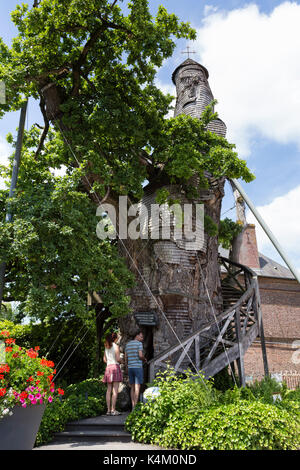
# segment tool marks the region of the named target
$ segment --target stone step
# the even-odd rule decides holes
[[[55,439],[60,441],[67,441],[69,442],[73,440],[75,441],[82,440],[87,441],[91,440],[95,441],[107,441],[114,442],[112,441],[125,442],[132,442],[131,434],[123,430],[118,430],[96,429],[94,430],[86,430],[82,431],[80,430],[68,431],[64,431],[60,433],[56,433],[54,436]]]
[[[104,429],[107,431],[114,432],[118,433],[116,432],[124,431],[124,425],[118,424],[107,424],[103,426],[95,425],[75,425],[69,422],[66,426],[65,431],[71,432],[78,431],[82,432],[91,431],[96,431],[100,429]]]
[[[89,418],[86,418],[74,421],[68,423],[68,425],[77,426],[75,425],[86,426],[90,425],[95,426],[119,425],[124,426],[126,420],[129,414],[129,412],[124,412],[117,416],[112,416],[102,415]]]
[[[118,416],[107,416],[105,415],[93,417],[67,423],[65,430],[62,432],[54,434],[55,440],[67,442],[79,440],[90,441],[90,440],[95,441],[104,442],[102,441],[130,442],[132,441],[131,434],[125,430],[124,425],[127,417],[129,413],[123,413]]]

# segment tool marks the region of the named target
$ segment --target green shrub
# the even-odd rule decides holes
[[[216,374],[213,378],[214,387],[218,390],[223,392],[234,387],[234,380],[229,372],[228,368],[225,368]],[[234,379],[237,381],[237,378]]]
[[[239,403],[211,407],[197,415],[193,414],[181,416],[175,415],[166,425],[163,434],[152,441],[162,447],[171,448],[209,450],[256,450],[297,449],[300,443],[299,428],[299,421],[293,420],[287,411],[278,407],[259,402],[240,401]]]
[[[187,372],[185,376],[178,375],[171,367],[165,372],[161,373],[154,381],[154,385],[159,387],[160,394],[156,399],[144,404],[138,404],[126,420],[126,427],[132,434],[133,439],[145,442],[152,443],[157,436],[162,436],[166,423],[171,419],[174,414],[181,415],[197,412],[203,408],[208,406],[217,401],[217,392],[213,387],[213,382],[204,379],[202,375],[197,375]]]
[[[98,398],[100,399],[104,397],[105,400],[106,386],[100,379],[92,378],[78,383],[68,385],[65,391],[65,399],[71,395],[82,396],[86,397],[86,395],[90,397]]]
[[[280,394],[283,399],[286,396],[288,391],[287,386],[284,382],[282,384],[277,382],[274,378],[269,377],[265,377],[262,381],[255,381],[254,384],[249,385],[249,387],[255,397],[259,399],[265,403],[273,404],[273,394]]]
[[[61,401],[57,400],[52,403],[47,405],[37,436],[35,445],[40,446],[47,443],[53,439],[54,434],[63,431],[68,422],[84,418],[96,416],[104,414],[106,409],[105,390],[104,384],[98,379],[89,379],[77,384],[72,384],[67,387],[64,397]]]
[[[16,324],[10,321],[6,320],[0,320],[0,330],[8,330],[13,338],[15,338],[17,343],[18,344],[22,347],[28,348],[31,346],[36,346],[40,345],[38,343],[34,344],[33,343],[30,339],[30,333],[31,329],[30,325],[26,325]],[[43,354],[43,351],[40,352]]]
[[[235,388],[226,390],[224,393],[219,394],[218,400],[220,404],[230,404],[237,403],[242,400],[252,401],[256,401],[257,399],[250,388],[246,387],[244,388],[240,388],[236,386],[233,387]]]
[[[289,390],[286,395],[286,400],[292,400],[299,403],[300,405],[300,387],[296,388],[298,389],[293,390]]]
[[[273,403],[273,392],[277,392],[277,383],[266,381],[258,386],[242,388],[235,387],[223,393],[216,391],[213,387],[213,382],[189,374],[185,377],[176,377],[174,372],[170,369],[154,383],[159,387],[160,395],[155,399],[145,404],[139,403],[126,420],[126,429],[130,431],[134,440],[141,442],[154,444],[167,448],[184,449],[223,450],[297,449],[300,445],[300,422],[299,403],[287,399],[284,386],[280,388],[284,400]]]

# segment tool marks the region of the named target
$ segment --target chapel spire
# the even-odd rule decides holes
[[[176,68],[172,75],[173,82],[176,86],[177,97],[174,117],[184,114],[200,119],[201,115],[206,107],[212,102],[214,98],[208,81],[209,73],[205,67],[190,58],[188,58]],[[217,134],[225,137],[226,133],[226,126],[222,120],[218,119],[209,123],[208,128],[211,131]]]

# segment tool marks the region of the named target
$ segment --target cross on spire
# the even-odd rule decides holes
[[[196,53],[195,51],[191,51],[189,46],[187,46],[187,51],[183,51],[180,53],[184,54],[188,54],[188,59],[190,54],[194,54]]]

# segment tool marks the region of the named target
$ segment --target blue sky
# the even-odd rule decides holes
[[[154,14],[159,4],[163,4],[167,10],[176,14],[184,21],[189,21],[197,30],[198,36],[195,42],[178,41],[174,56],[167,60],[158,72],[157,84],[164,90],[174,93],[171,78],[172,72],[185,57],[182,52],[188,44],[196,53],[192,57],[207,67],[210,73],[210,84],[215,97],[218,101],[217,110],[227,125],[229,141],[236,143],[240,156],[246,160],[256,176],[256,181],[243,186],[298,269],[300,269],[300,249],[297,244],[300,237],[299,209],[300,205],[300,68],[299,60],[300,46],[299,32],[300,16],[300,1],[267,0],[250,2],[239,0],[216,1],[178,0],[150,0],[150,8]],[[18,2],[11,0],[0,4],[0,33],[6,42],[10,42],[16,31],[10,20],[10,13]],[[10,113],[0,123],[0,161],[5,162],[9,149],[4,140],[6,133],[15,131],[18,124],[18,113]],[[258,249],[275,260],[282,261],[257,225]],[[30,100],[27,126],[41,121],[37,104]],[[223,213],[234,205],[231,191],[228,185],[223,206]],[[235,210],[225,213],[235,219]],[[247,221],[256,222],[250,213]]]

